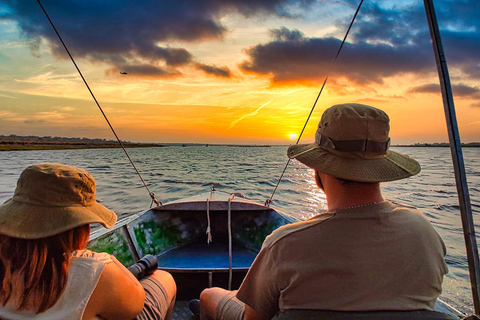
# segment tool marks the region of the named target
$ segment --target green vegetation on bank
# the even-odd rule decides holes
[[[40,150],[53,150],[76,149],[112,148],[120,148],[118,142],[113,140],[99,139],[78,138],[56,137],[46,136],[42,137],[34,136],[24,136],[10,135],[8,136],[0,135],[0,151]],[[165,145],[152,143],[134,143],[127,141],[122,141],[122,142],[126,148],[137,148],[158,147],[162,147]]]

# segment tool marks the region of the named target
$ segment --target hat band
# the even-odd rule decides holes
[[[377,153],[385,153],[389,149],[390,143],[390,138],[385,142],[381,142],[370,140],[340,140],[336,141],[328,137],[317,132],[316,135],[316,143],[320,146],[331,149],[334,149],[338,151],[351,152],[361,152],[365,151]]]

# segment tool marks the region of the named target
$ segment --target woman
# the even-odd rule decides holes
[[[107,228],[111,228],[117,220],[115,213],[95,201],[95,181],[88,171],[70,166],[58,164],[41,164],[28,167],[21,174],[13,197],[0,206],[0,319],[103,319],[170,319],[173,308],[176,288],[173,278],[166,272],[158,270],[140,282],[122,265],[114,257],[104,253],[96,253],[85,249],[88,242],[91,223],[100,223]]]

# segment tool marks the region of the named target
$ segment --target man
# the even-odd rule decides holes
[[[448,272],[444,259],[446,251],[443,241],[423,214],[414,207],[385,200],[381,194],[380,183],[410,177],[420,172],[420,165],[412,158],[390,150],[389,119],[386,113],[373,107],[357,104],[335,105],[325,111],[319,124],[314,143],[307,145],[293,145],[288,150],[288,156],[301,162],[313,169],[318,187],[326,193],[328,210],[306,221],[283,226],[268,236],[237,293],[217,288],[208,289],[201,293],[201,318],[229,319],[270,319],[277,313],[294,309],[347,311],[408,310],[433,310],[436,299],[440,293],[444,274]]]

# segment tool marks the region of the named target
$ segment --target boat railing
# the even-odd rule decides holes
[[[122,263],[127,266],[133,264],[133,262],[138,261],[141,257],[141,256],[134,232],[130,226],[131,222],[135,221],[148,211],[139,213],[130,215],[130,216],[118,221],[112,229],[106,229],[102,227],[91,232],[88,247],[92,249],[98,246],[98,242],[105,238],[109,238],[112,234],[116,233],[120,237],[116,243],[113,243],[109,250],[100,250],[102,251],[106,251],[117,256]],[[117,250],[121,250],[123,254],[117,255]],[[125,250],[125,244],[128,250]],[[115,241],[112,238],[110,241]],[[121,246],[115,246],[119,244]],[[101,245],[99,246],[106,247]]]

